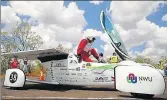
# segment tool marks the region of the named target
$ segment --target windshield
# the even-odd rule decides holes
[[[103,13],[105,12],[102,12],[101,15],[101,23],[106,33],[107,33],[111,40],[111,43],[115,49],[117,54],[123,59],[126,58],[128,58],[128,54],[126,49],[121,38],[120,37],[119,33],[117,32],[113,24],[112,25],[112,21],[109,19],[110,18]]]

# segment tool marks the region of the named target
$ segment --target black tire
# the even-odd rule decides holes
[[[135,93],[131,93],[132,96],[136,98],[138,98],[149,99],[153,98],[154,95],[152,94],[145,94]]]
[[[24,88],[22,87],[10,87],[11,90],[22,90]]]

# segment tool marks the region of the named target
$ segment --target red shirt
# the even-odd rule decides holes
[[[89,52],[90,47],[91,45],[88,41],[87,39],[82,39],[78,46],[77,50],[77,54],[82,54],[88,52]]]
[[[10,65],[12,70],[12,68],[18,68],[19,62],[17,60],[13,60]]]

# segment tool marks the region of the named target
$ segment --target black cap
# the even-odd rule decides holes
[[[99,56],[103,56],[103,53],[100,53]]]

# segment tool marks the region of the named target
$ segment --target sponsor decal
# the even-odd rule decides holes
[[[91,65],[92,64],[88,63],[87,62],[86,67],[90,67]]]
[[[54,62],[56,63],[51,62],[51,67],[66,67],[63,62],[64,61],[59,61],[61,62]]]
[[[132,73],[130,73],[127,77],[127,82],[129,83],[133,83],[134,84],[138,82],[141,82],[139,83],[144,82],[152,82],[152,77],[144,76],[136,76]]]
[[[69,69],[67,70],[72,70],[73,71],[77,69]]]
[[[69,70],[65,68],[66,69],[61,68],[60,70]]]
[[[77,73],[78,76],[82,76],[82,73]]]
[[[55,63],[56,64],[52,66],[54,67],[67,67],[62,63]]]
[[[51,67],[53,67],[53,62],[51,60]]]
[[[108,79],[108,77],[102,77],[104,78],[100,77],[96,77],[95,80],[99,80]]]
[[[18,75],[16,72],[12,72],[10,75],[9,80],[11,83],[15,83],[17,81]]]
[[[111,80],[108,80],[108,77],[95,77],[94,83],[95,82],[111,82]]]
[[[83,63],[82,68],[85,68],[86,66],[86,64],[84,64]]]
[[[83,79],[88,79],[88,77],[83,77]]]
[[[79,69],[82,71],[86,71],[86,69]]]
[[[87,69],[80,69],[80,67],[78,67],[74,69],[69,69],[67,70],[76,71],[81,71],[82,70],[83,71]]]
[[[70,80],[70,82],[77,82],[77,80]]]
[[[77,61],[75,60],[70,60],[70,64],[77,64]]]
[[[85,63],[87,64],[83,64],[82,67],[83,68],[90,68],[91,67],[91,63]]]
[[[80,71],[80,67],[78,67],[77,66],[76,71]]]
[[[74,77],[70,77],[69,80],[74,80],[75,79],[76,80],[78,78]]]
[[[76,73],[72,73],[71,75],[76,75]]]

